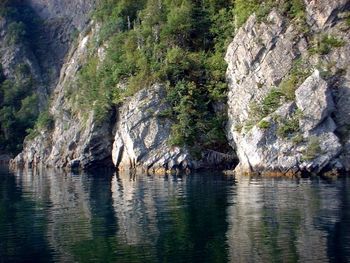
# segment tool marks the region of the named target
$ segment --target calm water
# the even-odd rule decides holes
[[[289,180],[285,179],[234,178],[217,174],[195,174],[181,177],[171,176],[139,176],[134,178],[127,175],[101,173],[77,175],[48,170],[34,173],[30,172],[12,174],[5,171],[0,171],[0,262],[350,262],[350,179],[345,179],[329,182],[316,179]]]

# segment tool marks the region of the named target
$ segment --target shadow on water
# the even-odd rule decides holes
[[[38,262],[48,262],[52,260],[50,249],[46,241],[45,234],[47,230],[47,221],[43,212],[43,203],[27,198],[21,187],[19,187],[16,181],[16,177],[9,175],[6,167],[0,167],[0,262],[29,262],[34,259]]]
[[[234,178],[217,173],[202,173],[183,176],[156,176],[121,174],[105,171],[95,171],[91,173],[76,174],[53,170],[19,171],[12,173],[2,170],[0,176],[0,262],[282,262],[346,262],[350,260],[350,217],[349,180],[345,179],[329,182],[317,179],[304,179],[294,180],[279,178],[258,178],[240,177]]]

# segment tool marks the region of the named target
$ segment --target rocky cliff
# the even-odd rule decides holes
[[[61,1],[41,1],[37,0],[25,1],[12,0],[0,2],[0,113],[0,153],[12,155],[21,150],[24,137],[33,126],[40,112],[44,111],[47,107],[48,100],[58,81],[62,66],[69,49],[80,31],[87,27],[87,22],[89,18],[89,12],[93,9],[95,1],[87,1],[76,3],[72,1],[65,3]]]
[[[163,112],[170,109],[170,105],[165,101],[166,93],[165,85],[156,84],[149,88],[143,89],[132,97],[119,108],[119,117],[116,124],[116,130],[112,153],[113,161],[116,167],[123,170],[135,168],[154,173],[163,173],[167,171],[184,170],[190,170],[204,168],[229,169],[235,162],[235,156],[214,151],[205,151],[195,158],[188,148],[184,147],[170,146],[169,142],[171,134],[172,121],[162,115]]]
[[[265,171],[289,173],[308,172],[319,172],[327,170],[349,170],[350,142],[350,95],[350,72],[348,60],[350,54],[349,31],[349,1],[317,1],[305,0],[303,14],[296,17],[286,17],[279,8],[275,8],[265,16],[253,14],[237,32],[227,51],[225,59],[228,65],[226,76],[229,85],[228,102],[228,120],[226,134],[230,145],[237,154],[239,161],[236,171]],[[167,86],[161,83],[139,87],[137,92],[123,99],[110,109],[106,118],[101,121],[91,107],[82,109],[72,95],[80,92],[79,75],[92,52],[97,54],[97,65],[102,67],[106,54],[105,50],[111,43],[100,43],[99,36],[100,25],[94,21],[87,25],[85,14],[93,7],[95,2],[30,0],[32,7],[41,18],[56,22],[65,16],[69,22],[58,23],[60,29],[67,25],[82,31],[77,40],[77,44],[70,47],[70,52],[58,52],[67,55],[61,69],[58,83],[51,94],[52,100],[49,105],[49,112],[53,120],[52,125],[41,130],[35,138],[26,138],[23,152],[12,161],[13,166],[36,166],[40,164],[56,167],[81,168],[85,169],[97,166],[114,166],[120,169],[140,169],[147,172],[158,173],[173,170],[188,170],[202,168],[232,169],[236,157],[230,154],[209,150],[194,153],[190,147],[171,146],[170,139],[174,120],[163,114],[172,110],[167,98]],[[70,45],[60,45],[62,51]],[[123,89],[122,84],[117,88]]]
[[[79,40],[79,45],[71,50],[68,60],[63,66],[58,84],[55,89],[53,95],[53,100],[50,105],[50,114],[54,122],[53,127],[45,127],[35,139],[25,141],[23,152],[17,156],[14,162],[19,166],[25,166],[32,167],[43,163],[47,166],[56,167],[86,168],[96,165],[96,163],[110,165],[111,161],[110,157],[111,153],[112,139],[111,133],[114,122],[112,112],[110,121],[102,123],[97,122],[93,113],[86,108],[86,113],[83,117],[83,113],[77,114],[73,109],[74,105],[67,95],[66,89],[75,83],[78,71],[86,61],[88,54],[88,44],[96,33],[95,27],[87,34],[82,34]],[[75,90],[80,87],[74,86]]]
[[[300,171],[319,172],[325,169],[349,169],[348,151],[349,147],[349,93],[350,89],[349,82],[350,72],[348,58],[350,54],[349,25],[344,18],[348,16],[349,1],[305,1],[306,8],[304,21],[292,20],[282,16],[277,10],[272,11],[262,22],[254,15],[239,29],[226,54],[226,60],[228,64],[227,77],[230,89],[228,97],[229,119],[227,134],[231,145],[237,152],[240,161],[237,171],[277,171],[294,173]]]
[[[95,5],[96,0],[82,1],[54,1],[32,0],[26,0],[9,6],[18,14],[10,19],[4,15],[1,19],[0,28],[1,35],[0,44],[0,57],[5,77],[15,78],[15,70],[18,65],[28,65],[33,76],[37,84],[37,90],[38,94],[47,97],[55,86],[57,82],[62,65],[72,42],[79,32],[86,28],[90,13],[93,9]],[[12,22],[19,23],[23,23],[25,28],[26,39],[20,39],[19,41],[9,40],[14,35],[8,27]],[[46,98],[42,99],[41,104],[46,104]]]
[[[114,166],[122,170],[138,170],[153,173],[164,173],[168,171],[186,171],[202,168],[231,168],[235,162],[235,156],[208,150],[195,157],[186,147],[174,147],[169,144],[172,121],[161,114],[171,107],[165,100],[166,94],[165,86],[161,84],[155,84],[150,87],[145,87],[132,96],[127,98],[116,109],[112,109],[107,118],[102,121],[96,117],[96,113],[91,109],[79,109],[79,105],[69,94],[76,94],[79,90],[79,84],[78,79],[79,71],[86,62],[92,45],[96,43],[99,27],[96,23],[91,23],[90,30],[80,35],[77,47],[71,49],[67,62],[63,65],[59,81],[53,93],[50,105],[50,114],[54,121],[53,127],[47,127],[40,131],[39,135],[32,139],[27,138],[24,144],[24,150],[12,162],[12,167],[32,167],[42,165],[62,168],[83,169]],[[105,43],[95,48],[99,55],[99,63],[103,65]]]

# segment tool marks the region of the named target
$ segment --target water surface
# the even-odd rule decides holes
[[[53,170],[29,171],[11,173],[3,169],[0,172],[0,262],[219,262],[350,262],[350,179],[339,179],[331,182],[318,179],[301,179],[297,180],[269,178],[228,177],[219,173],[201,173],[184,176],[156,176],[120,174],[104,172],[77,175]]]

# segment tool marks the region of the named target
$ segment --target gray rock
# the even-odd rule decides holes
[[[228,126],[232,130],[236,126],[246,122],[249,117],[249,107],[251,102],[261,100],[269,91],[274,86],[278,85],[292,67],[294,59],[305,49],[305,39],[299,37],[297,30],[291,25],[287,27],[286,22],[281,15],[273,10],[268,17],[268,22],[259,24],[256,20],[255,16],[251,16],[248,20],[245,26],[239,29],[233,41],[228,48],[225,59],[228,63],[228,67],[226,75],[229,83],[228,106],[229,122]],[[231,132],[228,133],[228,138],[231,138]],[[234,141],[230,140],[231,145],[234,145]]]
[[[168,141],[170,137],[172,122],[168,119],[160,116],[161,112],[171,107],[165,102],[166,92],[164,86],[157,84],[150,88],[141,90],[129,99],[119,110],[119,117],[112,154],[115,166],[122,170],[133,168],[142,168],[147,171],[164,171],[178,168],[183,169],[190,168],[194,168],[194,164],[187,150],[168,146]]]
[[[279,171],[283,172],[292,171],[300,171],[319,172],[323,169],[336,164],[340,167],[339,163],[344,164],[347,154],[342,154],[343,147],[335,133],[341,127],[339,120],[347,123],[347,111],[343,109],[343,113],[339,115],[338,108],[341,104],[348,108],[343,102],[348,100],[348,95],[341,97],[338,93],[347,94],[345,87],[347,82],[339,80],[336,76],[325,80],[320,77],[320,73],[316,70],[296,90],[296,101],[288,103],[281,101],[282,105],[274,112],[262,119],[269,127],[259,128],[257,121],[252,128],[245,128],[246,124],[255,120],[251,113],[251,103],[260,103],[265,97],[273,86],[278,86],[283,78],[291,71],[294,62],[297,58],[308,59],[310,64],[319,65],[320,58],[309,58],[306,40],[293,25],[280,16],[276,11],[272,11],[265,22],[258,23],[254,15],[250,17],[244,26],[238,30],[237,34],[229,47],[225,58],[228,64],[227,77],[229,83],[227,136],[230,144],[236,151],[240,162],[236,171]],[[326,3],[317,4],[318,11],[312,11],[315,6],[314,1],[306,1],[310,19],[313,14],[313,26],[327,26],[329,32],[340,32],[334,24],[337,13],[343,10],[343,5],[333,0],[329,8]],[[299,122],[300,129],[285,138],[278,136],[278,130],[284,122],[296,114],[297,110],[302,112]],[[338,51],[331,51],[328,57],[334,57],[338,67],[347,67],[342,57],[347,52],[348,43]],[[305,160],[305,156],[310,146],[311,137],[317,137],[321,151]],[[339,85],[343,88],[339,93]],[[341,154],[340,161],[336,161]],[[346,69],[346,80],[348,74]]]
[[[305,170],[309,172],[314,172],[318,173],[324,168],[333,162],[333,164],[337,164],[334,161],[339,155],[342,149],[342,145],[341,145],[337,136],[333,133],[329,133],[325,132],[326,133],[323,133],[317,137],[320,144],[320,146],[319,144],[321,150],[315,158],[311,161],[304,161],[300,164],[300,168],[301,170]]]
[[[306,4],[306,8],[308,23],[314,26],[314,28],[319,30],[328,27],[332,26],[337,18],[337,13],[346,10],[346,5],[350,4],[348,0],[303,0]]]
[[[91,12],[96,4],[97,0],[26,0],[29,5],[36,11],[40,18],[46,20],[46,21],[59,20],[63,21],[64,20],[68,21],[75,27],[79,29],[79,31],[83,30],[89,18]]]
[[[307,78],[301,86],[297,89],[295,93],[296,99],[296,103],[298,107],[302,112],[302,116],[300,119],[300,126],[302,130],[307,135],[328,117],[335,109],[334,103],[331,92],[328,86],[327,82],[322,79],[318,70],[316,70],[311,76]]]
[[[22,166],[33,167],[43,163],[45,166],[63,168],[61,167],[75,168],[79,165],[80,168],[89,168],[98,165],[112,166],[111,152],[113,140],[112,132],[114,125],[114,119],[111,114],[111,119],[101,123],[97,122],[93,112],[87,109],[87,119],[80,114],[74,114],[73,103],[66,95],[66,88],[79,89],[74,83],[77,77],[77,72],[86,61],[88,54],[88,43],[92,40],[97,29],[93,29],[90,35],[81,35],[78,47],[73,47],[69,58],[62,68],[61,75],[59,82],[55,89],[53,100],[50,106],[50,113],[54,116],[55,123],[52,130],[43,130],[40,135],[33,140],[25,141],[23,152],[12,161],[12,166]]]
[[[162,173],[177,170],[188,170],[204,168],[220,168],[231,167],[235,160],[235,156],[214,151],[205,150],[200,158],[194,158],[186,147],[181,147],[170,146],[168,142],[170,138],[172,122],[171,120],[161,116],[162,111],[169,110],[170,106],[166,101],[166,91],[164,85],[156,84],[151,87],[143,89],[130,98],[120,108],[112,154],[114,163],[120,170],[139,169],[153,173]]]

